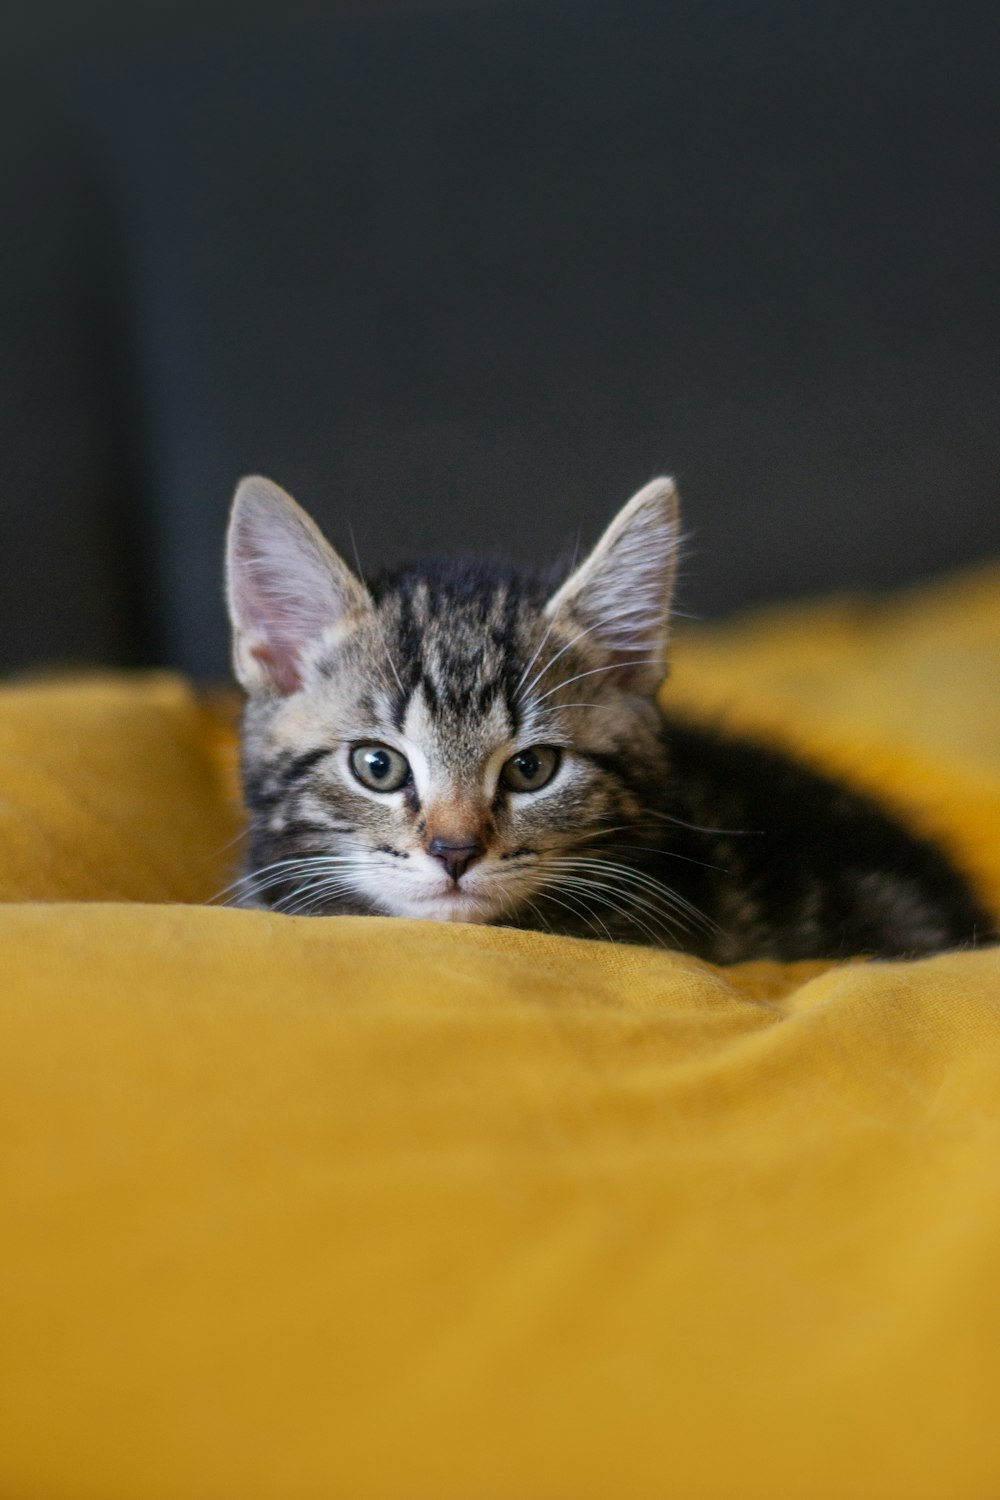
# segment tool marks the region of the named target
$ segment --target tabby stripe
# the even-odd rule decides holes
[[[351,831],[352,824],[346,822],[330,823],[315,820],[295,819],[286,823],[280,830],[270,832],[275,842],[317,835],[327,840],[332,833]]]
[[[418,685],[422,688],[428,708],[432,715],[437,715],[440,707],[438,693],[436,687],[426,669],[421,674]]]
[[[284,790],[303,778],[320,760],[333,753],[332,747],[323,747],[304,752],[294,757],[289,761],[278,768]]]

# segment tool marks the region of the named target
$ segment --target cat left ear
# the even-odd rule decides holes
[[[621,670],[614,680],[637,691],[655,691],[665,675],[670,609],[680,542],[679,498],[672,478],[657,478],[634,495],[615,518],[591,553],[551,597],[545,612],[552,619],[564,619],[566,630],[604,651]]]
[[[265,478],[256,475],[242,480],[236,490],[227,539],[227,597],[233,630],[233,660],[236,676],[246,690],[287,696],[301,687],[304,661],[320,640],[357,622],[372,606],[367,589],[330,545],[314,522],[282,488]]]

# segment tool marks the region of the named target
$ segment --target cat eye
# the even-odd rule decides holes
[[[536,745],[519,752],[506,762],[501,772],[500,781],[508,790],[519,792],[533,792],[541,789],[553,778],[560,765],[561,755],[559,750],[551,746]]]
[[[371,790],[385,793],[397,791],[410,779],[410,766],[405,757],[399,752],[379,744],[364,744],[355,747],[350,754],[350,763],[353,774],[360,783]]]

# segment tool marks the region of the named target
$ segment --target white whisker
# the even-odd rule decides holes
[[[655,664],[655,658],[647,657],[642,660],[631,662],[616,662],[603,665],[580,673],[561,682],[540,696],[536,701],[536,707],[559,691],[577,681],[587,677],[614,670],[620,670],[631,667]]]
[[[650,816],[697,832],[736,836],[763,835],[764,830],[733,829],[698,825],[668,814],[645,806],[642,811]]]
[[[680,894],[656,879],[632,867],[604,859],[598,854],[593,857],[582,856],[578,859],[560,857],[547,862],[554,868],[573,869],[585,868],[589,872],[597,871],[608,874],[657,896],[669,906],[678,911],[683,911],[700,924],[713,931],[719,931],[718,925]]]
[[[522,699],[526,697],[538,682],[563,654],[584,637],[600,627],[601,622],[595,622],[579,632],[562,646],[546,663],[535,676],[521,695]]]
[[[318,902],[326,900],[354,889],[352,882],[342,879],[327,879],[312,882],[300,887],[275,903],[274,910],[290,916],[304,914],[308,908],[315,906]]]
[[[635,903],[651,913],[657,914],[663,922],[673,928],[686,925],[678,914],[674,911],[668,916],[662,901],[658,904],[651,899],[651,893],[629,888],[628,884],[615,884],[615,878],[601,878],[590,871],[584,872],[577,870],[573,872],[560,871],[560,880],[571,881],[581,881],[598,889],[605,889],[614,893],[622,899]]]
[[[623,851],[676,859],[725,874],[729,873],[723,866],[696,859],[690,856],[681,854],[676,851],[647,845],[637,845],[617,843],[610,843],[605,846],[609,850]],[[605,830],[611,832],[616,830]]]
[[[546,932],[551,935],[553,931],[550,922],[549,924],[534,902],[527,898],[522,898],[522,904],[529,908],[534,914]]]
[[[222,898],[245,887],[250,891],[261,891],[292,878],[298,873],[316,873],[322,870],[352,864],[369,869],[372,863],[359,854],[343,855],[322,854],[293,857],[278,861],[247,873],[237,879],[210,898],[209,904],[221,902]]]
[[[515,702],[519,701],[519,696],[522,685],[537,660],[540,653],[544,647],[555,625],[554,617],[549,622],[540,642],[523,672],[514,690],[512,697]]]
[[[617,912],[648,935],[656,946],[662,946],[662,939],[657,937],[657,933],[633,908],[639,904],[650,920],[656,922],[666,934],[669,946],[673,946],[675,939],[666,920],[649,903],[637,901],[633,894],[631,900],[633,905],[623,906],[609,896],[608,892],[626,900],[625,894],[601,883],[576,877],[563,877],[560,882],[560,892],[568,887],[580,891]]]
[[[383,621],[378,620],[379,632],[382,638],[382,643],[387,661],[401,693],[405,697],[405,690],[389,650]],[[366,591],[370,595],[370,590],[361,564],[359,552],[353,526],[348,518],[347,524],[358,575]]]
[[[546,710],[546,712],[553,712],[571,708],[590,709],[600,709],[602,705],[594,703],[560,703],[550,710]]]
[[[546,887],[541,893],[543,899],[561,906],[578,920],[583,919],[592,930],[596,930],[596,922],[603,929],[608,941],[613,941],[609,930],[606,925],[595,915],[587,913],[586,909],[574,908],[553,895]]]

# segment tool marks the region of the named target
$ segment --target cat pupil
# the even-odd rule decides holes
[[[560,753],[552,747],[539,745],[516,753],[506,764],[501,775],[502,784],[510,790],[517,792],[533,792],[541,789],[552,779],[560,763]]]
[[[398,752],[377,745],[358,746],[351,752],[350,763],[356,779],[370,789],[382,792],[392,792],[402,788],[411,773],[407,760]]]

